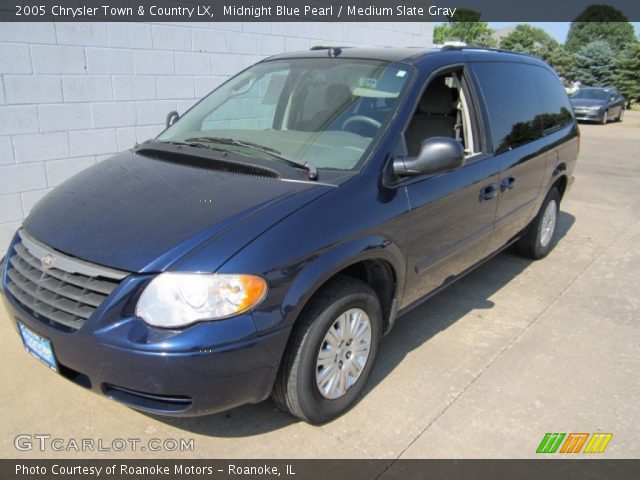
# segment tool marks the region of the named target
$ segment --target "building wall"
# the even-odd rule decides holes
[[[365,46],[432,46],[433,27],[431,23],[243,23],[4,23],[0,29],[0,256],[4,253],[13,234],[34,204],[56,185],[85,168],[158,134],[163,127],[166,114],[172,110],[184,111],[231,75],[267,56],[285,51],[302,50],[318,44]]]

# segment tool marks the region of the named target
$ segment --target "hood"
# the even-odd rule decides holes
[[[603,106],[607,103],[603,100],[592,99],[582,98],[570,98],[571,103],[574,107],[584,107],[599,106]]]
[[[128,271],[141,272],[161,271],[204,242],[231,234],[238,225],[243,224],[242,234],[232,238],[236,251],[272,225],[326,191],[330,187],[304,182],[291,182],[243,173],[233,173],[205,167],[153,159],[128,151],[96,165],[67,180],[42,199],[31,211],[23,226],[33,237],[59,251],[98,264]],[[222,249],[220,258],[212,259],[210,265],[222,264],[229,256]],[[256,219],[254,228],[247,228],[246,223]]]

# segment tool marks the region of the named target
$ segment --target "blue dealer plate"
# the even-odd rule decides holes
[[[19,330],[26,350],[38,359],[43,362],[52,369],[56,371],[58,370],[57,364],[50,340],[37,334],[18,321]]]

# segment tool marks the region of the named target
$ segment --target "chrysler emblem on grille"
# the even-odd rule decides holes
[[[42,263],[44,267],[51,267],[53,264],[54,259],[52,255],[48,254],[45,254],[41,259],[41,263]]]

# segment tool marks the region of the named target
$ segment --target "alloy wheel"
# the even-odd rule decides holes
[[[354,385],[362,373],[369,358],[371,348],[372,330],[370,318],[365,311],[359,308],[352,308],[341,314],[329,328],[323,339],[318,352],[316,363],[316,384],[319,392],[323,397],[333,400],[340,398]]]
[[[553,200],[548,203],[543,216],[541,224],[540,243],[543,248],[548,246],[552,239],[554,234],[557,218],[557,203]]]

